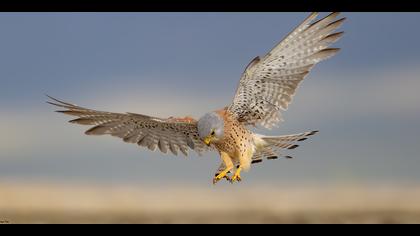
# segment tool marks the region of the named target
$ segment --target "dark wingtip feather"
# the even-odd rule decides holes
[[[320,131],[314,131],[310,132],[307,136],[311,136],[316,134]]]
[[[341,49],[342,48],[326,48],[318,52],[329,53],[334,54],[338,53]]]
[[[346,19],[346,17],[343,17],[335,21],[330,23],[330,24],[327,25],[327,27],[333,25],[337,25],[337,28],[341,26],[341,25]]]
[[[340,32],[333,33],[327,36],[328,37],[340,37],[344,35],[346,33],[344,31],[340,31]]]
[[[45,102],[51,105],[62,107],[62,105],[55,103],[53,102],[47,101]]]
[[[70,120],[69,123],[77,124],[86,125],[95,125],[96,123],[96,121],[89,118],[78,118],[76,119]],[[97,128],[99,127],[95,127],[93,128]]]
[[[302,138],[298,140],[296,141],[303,141],[308,139],[306,138]]]
[[[340,12],[332,12],[326,16],[319,21],[329,18],[336,18],[339,14],[340,16]]]
[[[44,95],[48,97],[48,98],[52,100],[53,101],[47,101],[48,104],[49,102],[49,104],[57,106],[66,108],[70,109],[73,108],[78,107],[77,105],[66,102],[60,100],[50,96],[46,94]]]
[[[262,162],[262,159],[255,159],[257,160],[253,160],[251,163],[253,164]]]
[[[327,42],[330,44],[331,44],[337,41],[343,36],[344,32],[345,31],[340,31],[342,32],[333,33],[328,35],[321,40]]]
[[[45,94],[47,97],[56,102],[67,105],[72,105],[74,104],[67,103],[57,99],[46,94]]]
[[[287,149],[291,150],[294,149],[300,146],[298,145],[293,145]]]
[[[52,100],[55,100],[53,97],[45,93],[44,94],[45,96]]]
[[[278,158],[278,156],[270,156],[266,158],[269,160],[279,159]]]
[[[283,156],[287,159],[293,159],[293,157],[291,156]]]

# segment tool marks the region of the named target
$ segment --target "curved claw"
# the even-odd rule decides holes
[[[213,185],[214,185],[221,180],[222,179],[220,179],[216,177],[214,177],[213,180]]]
[[[230,182],[231,180],[231,178],[225,173],[221,173],[217,175],[213,178],[213,184],[215,184],[220,181],[220,180],[224,178],[225,179]]]
[[[242,169],[243,168],[239,167],[233,176],[231,180],[231,184],[232,183],[236,181],[238,182],[242,181],[242,179],[240,175],[240,173]]]
[[[239,175],[237,176],[233,176],[230,181],[232,183],[234,183],[236,181],[237,182],[241,182],[242,180],[242,179]]]

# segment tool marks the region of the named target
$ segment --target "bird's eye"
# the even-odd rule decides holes
[[[213,130],[211,133],[212,136],[215,135],[215,131]]]

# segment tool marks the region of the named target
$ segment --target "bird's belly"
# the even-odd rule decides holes
[[[233,159],[237,160],[241,158],[251,158],[255,150],[255,148],[252,143],[244,142],[246,143],[233,143],[227,142],[223,142],[218,144],[217,143],[216,148],[220,151],[222,151],[226,153]]]
[[[229,145],[229,144],[225,142],[222,142],[215,145],[218,150],[226,153],[232,158],[236,158],[238,155],[237,149],[233,145]]]

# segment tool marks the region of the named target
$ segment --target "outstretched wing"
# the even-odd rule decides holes
[[[328,48],[330,44],[334,43],[342,36],[343,32],[333,33],[341,25],[345,18],[335,20],[340,13],[332,13],[319,21],[313,22],[318,14],[314,12],[268,53],[263,58],[256,57],[246,68],[240,80],[233,102],[228,108],[237,118],[241,122],[247,125],[261,125],[269,129],[281,120],[280,110],[287,110],[288,106],[292,99],[299,84],[311,70],[315,64],[332,56],[338,52],[339,48]]]
[[[140,146],[144,146],[153,151],[157,148],[162,152],[166,153],[170,151],[176,156],[180,150],[187,157],[189,147],[200,154],[210,148],[199,138],[196,123],[192,118],[174,118],[162,119],[139,114],[129,113],[115,113],[92,110],[68,103],[60,101],[54,98],[48,97],[54,101],[48,103],[66,109],[58,112],[77,117],[79,117],[68,122],[84,125],[94,126],[84,133],[90,135],[102,135],[107,134],[121,138],[128,143],[135,143]]]

